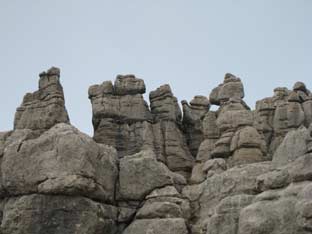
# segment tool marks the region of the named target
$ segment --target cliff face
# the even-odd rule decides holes
[[[279,234],[283,233],[302,234],[312,233],[312,94],[302,82],[297,82],[292,89],[276,88],[273,96],[257,101],[256,110],[251,110],[244,101],[244,88],[241,79],[231,74],[226,74],[223,83],[213,89],[208,98],[204,96],[196,96],[190,102],[182,101],[182,111],[169,85],[164,85],[150,93],[150,107],[143,98],[146,88],[143,80],[132,75],[118,76],[114,83],[108,81],[89,87],[89,98],[92,104],[94,133],[93,139],[70,124],[65,105],[63,89],[60,83],[60,69],[52,68],[40,74],[38,91],[26,94],[15,115],[14,130],[0,133],[0,186],[1,234],[200,234]],[[219,106],[217,111],[210,111],[211,104]]]

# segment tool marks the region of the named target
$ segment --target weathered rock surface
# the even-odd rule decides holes
[[[263,99],[257,102],[255,114],[256,114],[256,122],[258,129],[264,133],[268,149],[268,154],[272,156],[278,147],[282,142],[287,133],[292,130],[296,129],[303,125],[308,128],[311,123],[311,93],[302,82],[297,82],[294,86],[292,92],[286,88],[275,88],[273,97]]]
[[[178,174],[172,172],[161,162],[157,162],[155,154],[151,151],[143,151],[139,153],[131,156],[124,157],[124,158],[120,160],[119,185],[120,200],[143,200],[145,196],[155,189],[174,184],[182,185],[186,184],[185,178]]]
[[[189,185],[183,188],[183,195],[187,197],[191,202],[191,206],[193,207],[193,211],[191,221],[191,233],[199,234],[200,233],[223,233],[221,226],[216,228],[218,229],[214,231],[209,229],[215,228],[217,220],[211,220],[220,215],[216,211],[218,205],[222,200],[232,196],[241,194],[246,195],[254,195],[258,193],[256,180],[258,176],[267,172],[271,169],[270,163],[265,162],[261,163],[255,163],[232,168],[227,170],[222,173],[217,173],[212,176],[207,178],[202,184]],[[223,222],[218,221],[220,226]],[[233,233],[237,229],[233,228]],[[237,225],[234,222],[233,225]]]
[[[89,96],[92,105],[94,134],[93,139],[70,125],[65,105],[59,69],[53,67],[40,75],[39,90],[31,94],[26,94],[15,115],[14,130],[0,133],[0,234],[7,234],[201,234],[307,234],[312,232],[312,95],[304,83],[296,82],[292,89],[275,88],[274,96],[257,101],[256,110],[252,111],[244,101],[244,88],[241,79],[226,73],[223,83],[213,89],[208,98],[204,96],[196,96],[190,102],[182,101],[183,114],[169,85],[163,85],[150,93],[150,107],[143,98],[146,88],[143,80],[131,75],[118,75],[114,83],[108,81],[89,87]],[[219,105],[218,110],[210,110],[210,105]]]
[[[207,112],[209,111],[210,105],[208,98],[204,96],[199,96],[199,95],[194,97],[192,101],[191,101],[189,105],[186,100],[182,101],[183,113],[183,125],[184,131],[186,135],[187,143],[193,156],[196,157],[198,150],[199,147],[202,141],[203,141],[204,135],[202,123],[204,117]]]
[[[224,78],[224,82],[217,87],[212,90],[209,97],[211,104],[219,105],[223,103],[224,102],[229,101],[230,98],[235,98],[240,99],[244,98],[244,88],[242,83],[240,79],[229,73],[227,73]]]
[[[65,103],[64,98],[63,89],[60,83],[60,69],[53,67],[46,72],[40,73],[39,88],[37,92],[31,93],[27,93],[24,97],[23,101],[21,105],[17,110],[15,115],[14,124],[14,129],[24,129],[41,130],[45,130],[50,128],[57,123],[69,123],[69,118],[65,107]]]
[[[88,234],[101,234],[103,233],[112,234],[116,233],[116,227],[117,211],[115,207],[98,203],[86,198],[66,196],[34,195],[28,195],[10,198],[4,205],[2,222],[1,227],[1,233],[6,234],[20,234],[24,233],[39,234]]]
[[[180,218],[172,218],[168,219],[151,219],[153,220],[147,219],[137,220],[130,224],[130,226],[122,233],[127,234],[148,234],[152,233],[173,234],[188,234],[187,228],[184,220]]]
[[[293,161],[298,157],[302,156],[303,155],[307,152],[307,142],[310,137],[309,135],[309,131],[303,126],[301,128],[288,132],[283,141],[279,146],[275,152],[273,156],[273,163],[277,165],[278,166],[282,166],[287,164]]]
[[[92,104],[94,133],[94,137],[95,141],[112,146],[116,148],[120,157],[125,155],[132,154],[139,152],[145,143],[145,139],[149,138],[149,121],[151,121],[152,117],[147,104],[144,100],[142,95],[145,91],[145,85],[143,81],[130,75],[116,77],[115,85],[110,81],[103,82],[101,85],[94,85],[89,88],[89,98]],[[147,142],[151,144],[153,142]]]
[[[114,86],[109,80],[99,85],[94,85],[89,88],[89,97],[92,103],[93,115],[94,137],[95,141],[115,147],[120,158],[140,152],[142,150],[152,150],[157,154],[157,159],[163,162],[173,171],[178,172],[188,177],[191,171],[194,160],[187,145],[185,136],[180,128],[182,114],[176,98],[174,97],[169,85],[163,85],[150,93],[150,110],[142,95],[145,91],[145,85],[142,79],[135,78],[133,75],[117,76]]]
[[[33,139],[26,139],[12,143],[7,147],[3,156],[1,168],[2,174],[2,183],[4,188],[9,195],[14,196],[33,193],[52,194],[75,195],[79,194],[100,200],[110,202],[114,202],[115,184],[117,178],[116,153],[113,148],[95,143],[93,139],[84,134],[80,133],[76,128],[66,124],[58,124],[44,133],[40,137]]]

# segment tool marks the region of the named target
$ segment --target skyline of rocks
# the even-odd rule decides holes
[[[107,81],[90,87],[88,93],[92,108],[93,138],[71,125],[65,105],[64,93],[60,81],[60,69],[54,67],[40,74],[38,91],[26,94],[21,105],[16,111],[13,131],[0,132],[0,206],[0,234],[149,234],[153,233],[172,234],[271,234],[290,233],[303,234],[312,233],[311,207],[312,201],[312,94],[303,82],[296,82],[292,89],[275,88],[273,96],[258,101],[254,111],[244,101],[245,92],[242,80],[230,73],[225,74],[223,82],[213,89],[209,96],[196,95],[190,102],[182,100],[180,106],[169,85],[165,84],[149,93],[149,105],[143,98],[146,89],[144,81],[132,75],[117,75],[115,82]],[[217,110],[211,110],[212,105],[217,106]]]

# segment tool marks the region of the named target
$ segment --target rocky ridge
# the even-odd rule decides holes
[[[54,67],[40,74],[38,91],[26,94],[21,105],[16,111],[13,131],[0,132],[0,208],[0,234],[204,234],[279,234],[283,233],[300,234],[312,233],[312,94],[302,82],[296,82],[292,89],[276,88],[273,96],[258,101],[255,110],[251,110],[243,100],[245,91],[241,79],[228,72],[225,76],[223,82],[211,91],[209,98],[198,94],[189,102],[183,100],[180,106],[169,85],[164,85],[151,92],[149,96],[150,105],[142,98],[146,90],[144,81],[132,75],[118,75],[114,83],[108,81],[90,87],[88,93],[92,107],[94,136],[90,137],[71,125],[65,106],[64,92],[60,82],[60,69]],[[211,105],[218,105],[217,111],[210,110]]]

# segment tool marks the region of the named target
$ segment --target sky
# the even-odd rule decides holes
[[[14,0],[0,0],[0,131],[12,130],[15,111],[20,104],[25,93],[37,90],[39,73],[53,66],[61,67],[61,80],[65,94],[66,105],[72,124],[89,135],[93,135],[91,102],[88,98],[88,87],[109,80],[113,81],[118,74],[133,74],[145,80],[147,91],[145,97],[148,102],[148,93],[163,84],[170,84],[174,94],[180,101],[184,99],[190,101],[194,95],[208,95],[212,89],[222,82],[225,73],[230,72],[241,78],[245,88],[245,101],[253,108],[257,100],[273,95],[273,88],[283,86],[291,88],[296,81],[303,81],[312,90],[312,0],[130,0]]]

